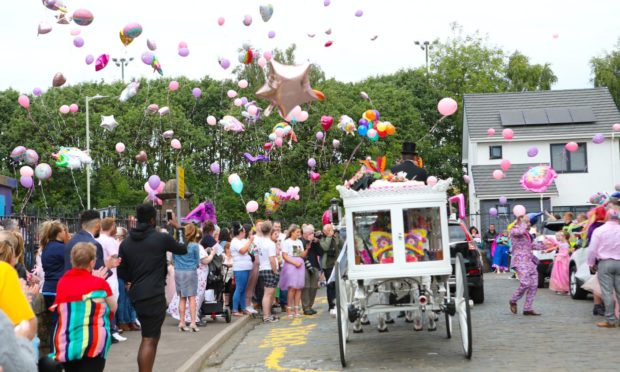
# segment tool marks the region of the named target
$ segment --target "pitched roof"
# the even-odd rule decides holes
[[[518,110],[564,108],[569,107],[591,107],[596,119],[595,123],[579,123],[527,126],[511,126],[515,139],[530,137],[541,137],[541,131],[546,135],[583,135],[588,138],[596,133],[610,133],[612,124],[620,122],[620,114],[607,88],[540,91],[525,92],[478,94],[465,94],[463,99],[469,137],[473,141],[488,138],[487,133],[488,128],[494,128],[497,134],[494,136],[501,138],[503,128],[499,110]]]
[[[500,196],[521,197],[528,197],[533,198],[540,197],[540,194],[527,191],[521,185],[520,180],[523,174],[532,167],[540,165],[547,165],[549,164],[532,163],[530,164],[514,164],[505,172],[505,177],[499,181],[493,178],[493,170],[500,169],[499,165],[475,165],[471,167],[472,171],[472,180],[475,189],[475,193],[478,198],[496,198]],[[558,195],[558,192],[555,181],[544,194],[545,196],[554,195]]]

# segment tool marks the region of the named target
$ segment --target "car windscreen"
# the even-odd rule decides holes
[[[465,233],[463,229],[460,225],[454,224],[455,225],[451,224],[449,226],[449,234],[450,242],[466,241],[467,239]]]

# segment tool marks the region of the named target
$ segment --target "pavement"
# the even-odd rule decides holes
[[[414,332],[412,325],[398,318],[387,333],[378,333],[373,318],[362,334],[352,334],[347,347],[348,371],[409,371],[413,370],[428,371],[582,371],[587,370],[618,371],[618,346],[620,342],[620,329],[599,329],[594,324],[603,318],[592,316],[592,300],[578,301],[564,295],[557,295],[548,289],[539,289],[534,305],[535,310],[543,314],[539,317],[526,317],[521,315],[523,300],[519,302],[519,312],[516,316],[509,311],[508,301],[519,282],[506,274],[485,274],[485,302],[472,308],[473,356],[471,360],[465,359],[460,341],[458,321],[453,321],[453,339],[447,339],[442,314],[436,332]],[[259,324],[236,343],[227,356],[216,362],[204,365],[203,371],[301,371],[343,371],[340,362],[336,320],[328,316],[324,290],[320,290],[315,307],[319,314],[292,320],[283,320],[274,324]]]

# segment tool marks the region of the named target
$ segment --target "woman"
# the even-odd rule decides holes
[[[478,230],[476,227],[472,226],[469,230],[471,236],[474,241],[479,249],[482,249],[482,240]]]
[[[256,239],[256,243],[259,254],[259,273],[264,286],[264,292],[262,298],[263,321],[267,323],[279,321],[276,317],[271,315],[271,309],[274,301],[275,291],[279,281],[278,270],[276,255],[277,255],[275,243],[271,240],[272,226],[271,221],[264,221],[261,226],[261,237]]]
[[[509,272],[509,263],[510,259],[509,255],[510,249],[510,240],[508,235],[508,231],[504,231],[496,240],[496,245],[493,254],[492,268],[495,269],[495,273],[505,272]]]
[[[227,243],[230,243],[231,240],[230,231],[228,228],[224,227],[225,228],[222,228],[219,234],[219,243],[222,248],[224,248]]]
[[[39,230],[39,245],[42,252],[41,256],[41,260],[44,273],[44,281],[42,290],[47,310],[54,304],[56,297],[57,283],[64,274],[65,260],[64,251],[68,236],[68,231],[65,225],[57,220],[52,221],[47,221],[42,224]],[[58,318],[56,312],[52,312],[49,321],[50,333],[49,337],[50,341],[50,348],[53,353],[53,345],[52,341]]]
[[[276,262],[278,269],[278,278],[283,263],[282,259],[281,244],[282,240],[280,238],[280,231],[275,229],[276,223],[273,223],[273,229],[271,235],[271,241],[275,244],[276,248]],[[279,288],[279,286],[276,286],[275,299],[276,305],[281,307],[282,311],[285,311],[286,303],[287,303],[286,298],[287,293]]]
[[[178,308],[180,314],[185,314],[186,308],[186,303],[189,307],[190,315],[190,328],[186,326],[185,316],[179,318],[179,331],[184,332],[190,331],[194,332],[198,332],[199,330],[196,324],[197,316],[196,298],[198,289],[198,275],[197,270],[199,266],[200,256],[200,246],[198,243],[198,230],[194,224],[189,224],[184,227],[184,234],[186,242],[188,242],[187,253],[183,255],[174,254],[173,258],[175,274],[175,280],[177,295],[180,298]]]
[[[511,267],[516,271],[520,284],[509,302],[511,313],[517,314],[517,301],[527,293],[525,303],[523,309],[523,315],[530,316],[537,316],[542,314],[533,311],[533,303],[536,293],[538,285],[538,272],[537,270],[538,260],[533,254],[533,250],[540,250],[544,249],[541,243],[533,243],[529,231],[529,219],[527,215],[523,215],[518,217],[517,221],[510,231],[510,235],[512,244],[512,256]]]
[[[224,307],[230,307],[230,296],[232,285],[233,270],[232,269],[233,264],[233,260],[231,252],[230,243],[227,242],[223,248],[223,262],[224,282],[224,294],[223,292]]]
[[[259,268],[258,251],[255,244],[250,245],[250,253],[252,257],[252,261],[253,265],[248,278],[248,282],[246,288],[246,302],[247,306],[246,310],[252,314],[258,313],[255,309],[253,300],[256,293],[257,300],[263,296],[259,297],[255,290],[260,290],[257,292],[263,292],[257,286],[259,275]],[[260,226],[262,226],[262,220],[257,220],[255,229],[251,224],[244,224],[244,229],[257,237],[261,237]]]
[[[118,308],[116,315],[116,323],[118,328],[124,331],[137,331],[141,329],[137,322],[137,316],[127,292],[125,281],[118,277],[119,289]],[[123,227],[117,226],[115,238],[119,243],[119,244],[127,237],[128,233],[127,229]]]
[[[107,355],[111,342],[110,320],[117,308],[110,286],[105,280],[92,274],[96,257],[96,247],[90,243],[78,243],[71,249],[71,262],[73,267],[58,282],[55,302],[53,306],[58,314],[58,325],[54,337],[54,351],[52,355],[55,360],[63,364],[66,372],[79,371],[87,371],[92,372],[104,370]]]
[[[250,235],[246,240],[246,231],[242,225],[238,222],[234,222],[232,227],[234,237],[230,243],[233,262],[233,272],[236,285],[233,297],[233,316],[241,316],[250,314],[246,308],[246,296],[245,296],[248,279],[253,266],[252,259],[249,254],[250,246],[253,244],[254,236]]]
[[[293,223],[289,228],[287,235],[282,247],[283,265],[279,282],[279,286],[281,290],[288,290],[287,299],[287,314],[289,319],[296,317],[300,317],[301,301],[301,293],[305,283],[305,274],[304,261],[308,251],[304,249],[303,244],[300,238],[302,234],[301,228]]]

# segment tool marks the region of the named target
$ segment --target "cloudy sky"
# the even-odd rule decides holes
[[[147,37],[157,43],[156,54],[162,65],[166,77],[185,75],[195,79],[207,75],[217,78],[231,77],[231,68],[225,71],[218,64],[218,57],[225,57],[237,64],[237,50],[246,40],[262,51],[297,43],[299,61],[307,60],[320,65],[328,76],[345,81],[357,81],[371,75],[390,73],[402,68],[416,67],[424,64],[424,52],[414,45],[415,40],[445,39],[451,35],[450,22],[459,22],[466,34],[478,31],[489,36],[489,42],[508,51],[519,50],[529,56],[534,63],[550,62],[559,79],[554,89],[591,87],[589,59],[613,48],[620,35],[618,24],[620,0],[571,1],[543,0],[502,1],[460,0],[425,1],[399,0],[334,0],[326,7],[323,0],[172,0],[63,0],[70,13],[79,8],[89,9],[96,16],[91,26],[61,25],[54,23],[54,13],[43,6],[41,0],[4,1],[3,12],[4,16],[0,28],[3,44],[3,53],[0,74],[0,90],[10,87],[28,93],[35,87],[49,89],[55,72],[62,72],[70,85],[84,81],[112,81],[120,79],[120,69],[111,62],[103,71],[95,72],[94,65],[87,66],[84,61],[88,54],[96,56],[106,53],[118,58],[125,56],[135,58],[125,71],[126,77],[159,77],[139,59],[145,50]],[[143,33],[126,48],[120,43],[118,34],[125,24],[138,21],[143,27]],[[262,21],[258,9],[260,4],[272,3],[275,11],[268,23]],[[85,42],[82,48],[73,47],[73,29],[80,29]],[[177,54],[177,45],[181,40],[188,44],[190,55],[184,59]],[[51,23],[53,28],[49,34],[37,36],[39,22]],[[248,28],[241,23],[246,13],[252,16],[253,22]],[[218,17],[224,17],[226,21],[222,27],[217,24]],[[268,38],[269,30],[276,33],[275,39]],[[354,16],[357,10],[364,11],[361,17]],[[324,45],[328,41],[334,42],[328,49]],[[324,34],[331,27],[331,35]]]

